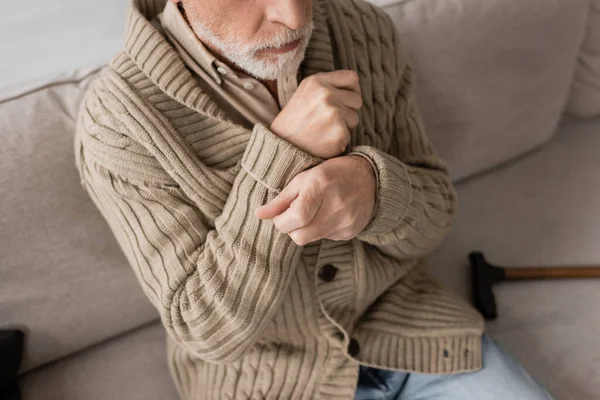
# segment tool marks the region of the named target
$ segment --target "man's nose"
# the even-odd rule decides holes
[[[266,9],[266,16],[269,21],[273,23],[280,23],[285,25],[290,29],[295,30],[303,28],[307,22],[307,1],[303,0],[277,0],[270,2]]]

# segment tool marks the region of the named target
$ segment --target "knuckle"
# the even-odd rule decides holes
[[[342,142],[343,148],[344,149],[348,146],[349,146],[351,141],[348,135]]]
[[[306,244],[306,239],[304,234],[294,231],[289,234],[290,237],[297,245],[302,246]]]
[[[346,73],[349,79],[353,80],[354,81],[358,81],[359,79],[358,73],[356,71],[352,70],[347,70]]]
[[[337,107],[333,106],[328,106],[326,110],[326,112],[329,118],[334,122],[339,122],[342,118],[340,110]]]
[[[353,236],[351,231],[348,231],[347,229],[343,229],[345,230],[340,231],[333,235],[332,234],[332,239],[335,240],[341,241],[345,241],[353,239],[354,236]]]
[[[332,95],[331,94],[330,90],[323,86],[319,86],[316,90],[316,97],[321,103],[330,104]]]
[[[362,107],[364,103],[362,96],[357,94],[356,97],[357,108],[362,108]]]
[[[348,141],[349,140],[341,138],[343,139],[339,139],[336,143],[337,148],[340,149],[340,152],[344,152],[346,148],[348,145]]]
[[[302,226],[304,226],[310,222],[308,214],[308,211],[306,206],[302,206],[304,207],[297,209],[295,213],[295,217],[298,223]]]
[[[346,198],[342,197],[341,193],[337,193],[335,197],[334,198],[333,204],[335,205],[335,209],[341,210],[345,210],[347,206]],[[339,223],[343,226],[347,226],[348,224],[348,217],[343,215],[339,218]]]
[[[282,231],[281,226],[281,225],[280,221],[276,218],[275,218],[272,220],[274,225],[276,229],[280,232]]]
[[[321,122],[328,133],[331,134],[336,130],[338,123],[336,119],[335,111],[330,107],[323,107],[322,113],[320,117],[322,118]]]
[[[306,85],[312,86],[320,84],[319,83],[319,75],[321,74],[314,74],[316,75],[311,75],[305,78],[302,82],[303,83]]]
[[[357,113],[353,113],[351,118],[351,122],[350,124],[352,128],[355,128],[359,123],[359,117]]]
[[[328,169],[322,168],[324,169],[319,169],[314,171],[314,181],[316,185],[314,185],[320,187],[318,188],[323,188],[327,186],[327,185],[331,179],[327,170]]]
[[[342,240],[351,240],[354,236],[351,231],[345,231],[342,235],[341,234]]]
[[[348,240],[349,238],[348,234],[344,231],[340,232],[338,232],[337,235],[336,234],[338,240]]]
[[[340,125],[334,132],[334,137],[336,142],[345,144],[347,141],[349,136],[349,132],[345,125],[343,126]]]
[[[299,90],[300,88],[308,92],[313,93],[319,89],[320,87],[324,87],[320,84],[320,81],[318,77],[314,75],[312,75],[308,77],[304,79],[303,79],[299,85]]]
[[[340,121],[336,121],[336,122],[330,129],[332,139],[338,141],[344,138],[345,135],[347,135],[348,129],[345,123],[342,119],[341,123]]]
[[[343,151],[343,148],[345,148],[343,141],[343,140],[338,137],[332,137],[328,142],[327,144],[330,148],[335,149],[341,152]]]

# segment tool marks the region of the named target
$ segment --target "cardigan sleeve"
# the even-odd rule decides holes
[[[392,130],[383,134],[389,135],[389,146],[386,151],[370,146],[363,145],[353,146],[348,154],[362,156],[370,162],[375,173],[377,185],[375,210],[369,224],[357,235],[357,239],[376,246],[397,258],[411,258],[427,255],[440,243],[450,228],[457,210],[457,197],[445,164],[436,154],[425,132],[422,120],[415,99],[412,68],[396,45],[399,72],[396,87]]]
[[[255,125],[221,214],[211,224],[195,202],[174,181],[139,178],[151,176],[169,176],[158,170],[152,175],[152,160],[139,162],[136,168],[127,167],[127,161],[141,158],[139,143],[127,142],[126,134],[118,139],[109,139],[119,127],[118,122],[101,128],[101,121],[115,121],[114,115],[99,115],[97,110],[84,110],[88,115],[78,126],[76,134],[76,156],[81,182],[111,228],[147,296],[158,311],[168,334],[197,357],[212,362],[229,362],[239,359],[249,347],[259,339],[261,331],[273,317],[283,299],[302,251],[287,235],[277,232],[271,220],[259,220],[254,214],[254,209],[273,198],[296,174],[322,161],[308,154],[279,138],[262,125]],[[195,191],[211,191],[211,187],[196,187]],[[145,163],[149,165],[144,172],[139,167]]]

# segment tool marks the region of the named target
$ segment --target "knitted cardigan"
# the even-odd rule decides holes
[[[278,232],[271,221],[255,218],[254,209],[272,199],[295,175],[324,161],[297,148],[258,124],[250,130],[232,122],[200,87],[166,39],[150,22],[164,7],[166,0],[133,0],[129,6],[125,46],[91,83],[81,105],[74,142],[80,181],[108,223],[148,299],[156,307],[167,334],[167,360],[182,399],[353,399],[360,364],[421,373],[444,374],[480,370],[483,321],[477,312],[430,277],[424,259],[445,237],[456,213],[457,199],[445,165],[427,139],[414,97],[412,68],[404,55],[393,23],[383,11],[361,0],[314,0],[315,27],[299,77],[340,69],[352,69],[359,74],[364,104],[360,112],[360,124],[351,133],[350,153],[369,159],[377,178],[375,215],[355,239],[344,241],[321,240],[299,247],[287,235]]]

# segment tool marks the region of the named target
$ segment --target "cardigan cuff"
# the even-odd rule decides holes
[[[368,224],[356,237],[361,240],[367,236],[375,234],[380,234],[396,228],[407,215],[410,211],[412,195],[412,189],[411,178],[405,166],[400,160],[374,147],[361,145],[353,147],[347,155],[357,155],[366,158],[371,164],[375,172],[377,184],[375,210],[371,220]]]
[[[251,175],[269,189],[279,192],[299,173],[325,160],[311,155],[279,137],[272,132],[260,123],[255,125],[253,131],[241,160],[241,166]]]

